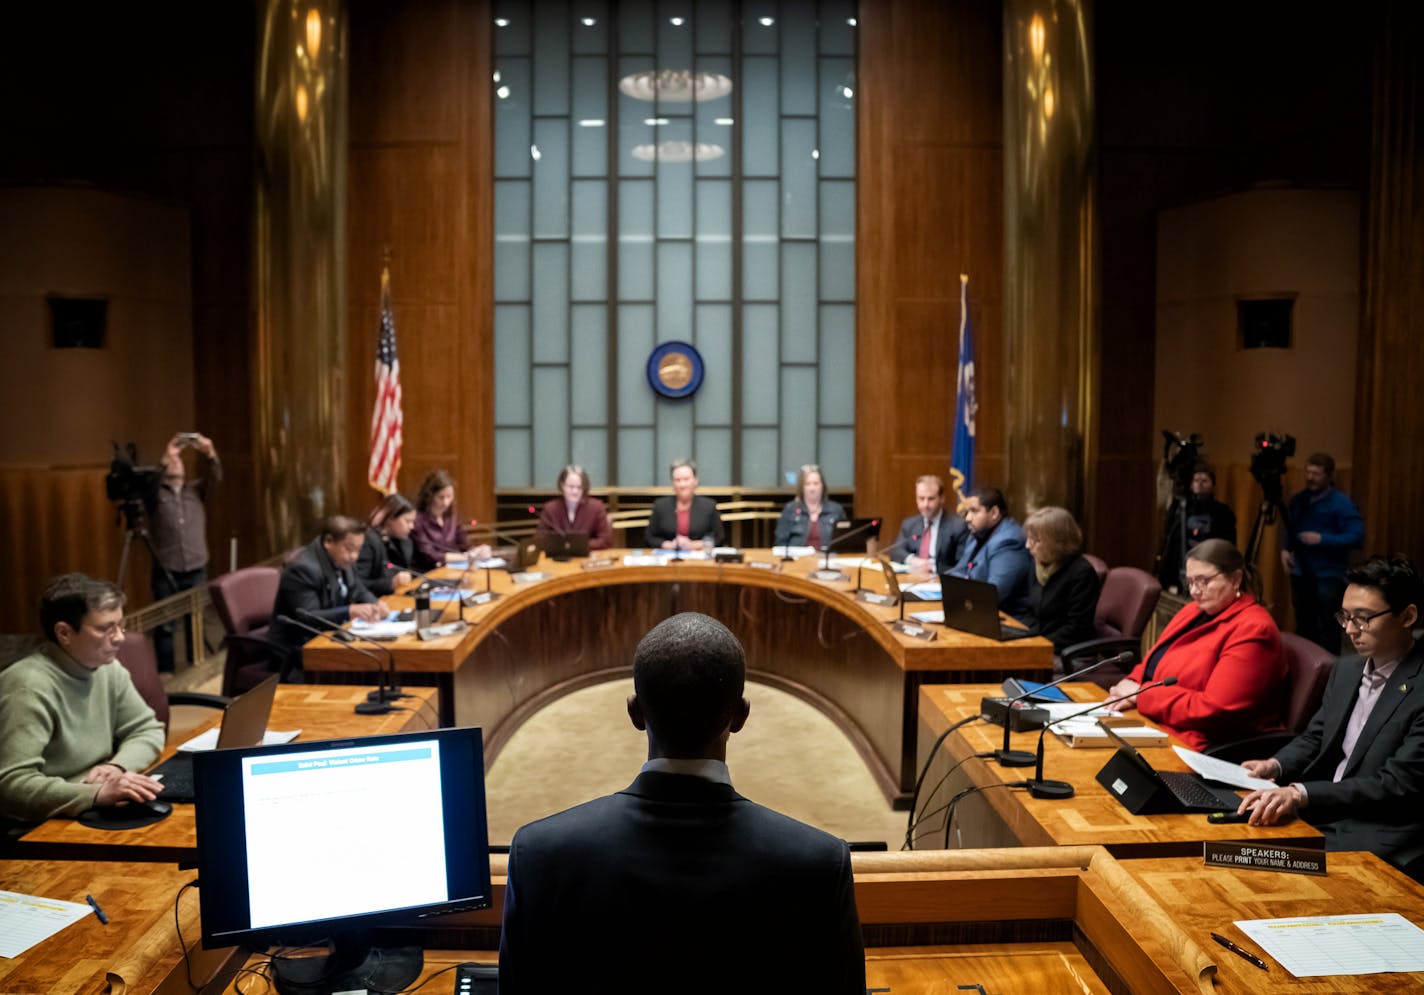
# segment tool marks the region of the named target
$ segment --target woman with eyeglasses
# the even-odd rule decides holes
[[[1231,542],[1212,538],[1193,547],[1187,554],[1186,579],[1192,602],[1177,613],[1142,662],[1108,692],[1110,697],[1133,696],[1109,708],[1119,712],[1136,708],[1144,716],[1197,751],[1281,729],[1286,670],[1278,628],[1268,612],[1258,603],[1255,571]],[[1178,678],[1174,686],[1138,689],[1168,677]]]
[[[835,523],[845,518],[844,509],[839,503],[828,498],[824,477],[818,465],[809,464],[801,466],[796,479],[796,498],[785,505],[775,530],[774,546],[807,546],[822,550],[830,542]]]

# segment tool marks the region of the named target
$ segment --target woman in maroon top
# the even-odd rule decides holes
[[[1281,729],[1286,670],[1276,623],[1254,596],[1255,572],[1236,548],[1224,539],[1209,539],[1192,548],[1187,554],[1186,581],[1193,601],[1176,614],[1145,659],[1109,691],[1109,696],[1131,695],[1144,685],[1173,675],[1179,679],[1177,685],[1149,689],[1110,708],[1121,711],[1133,708],[1197,751]]]
[[[410,535],[415,544],[416,566],[422,570],[429,570],[449,562],[476,561],[489,558],[492,550],[487,543],[468,547],[454,508],[454,482],[445,470],[437,470],[430,473],[423,482],[416,501],[416,523]]]
[[[558,485],[562,496],[550,500],[543,506],[536,531],[537,538],[583,532],[589,536],[589,548],[593,550],[610,548],[613,544],[613,531],[603,502],[589,495],[589,477],[580,465],[569,465],[562,470],[558,478]]]

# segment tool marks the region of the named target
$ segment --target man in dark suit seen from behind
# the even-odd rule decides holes
[[[634,652],[634,693],[626,703],[632,724],[647,735],[649,760],[629,788],[525,826],[515,834],[510,851],[500,954],[500,995],[575,991],[587,993],[798,991],[862,995],[866,967],[846,843],[744,798],[733,789],[725,760],[728,737],[744,727],[751,705],[743,695],[746,663],[742,645],[726,627],[705,615],[684,612],[656,625]]]
[[[389,611],[355,574],[354,569],[365,541],[365,526],[359,521],[342,514],[325,519],[320,534],[284,566],[275,601],[271,637],[282,651],[284,680],[295,682],[301,681],[301,646],[312,637],[309,632],[280,620],[282,616],[319,628],[325,627],[309,616],[338,624],[349,619],[373,622],[385,617]]]
[[[926,475],[916,479],[915,494],[918,514],[904,519],[897,539],[891,550],[891,560],[905,563],[914,571],[937,575],[949,569],[958,559],[968,535],[967,525],[954,511],[945,509],[945,494],[943,482],[938,476]]]
[[[1299,815],[1324,832],[1327,850],[1367,850],[1378,854],[1417,880],[1424,880],[1424,678],[1424,644],[1413,637],[1424,601],[1424,586],[1415,567],[1404,556],[1376,556],[1345,573],[1347,584],[1337,619],[1359,655],[1341,658],[1332,668],[1321,706],[1304,731],[1270,759],[1246,761],[1243,765],[1252,775],[1275,780],[1280,786],[1247,794],[1238,810],[1251,813],[1251,825],[1276,825]]]

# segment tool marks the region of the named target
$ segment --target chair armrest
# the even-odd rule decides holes
[[[187,705],[220,709],[225,708],[231,700],[225,696],[196,692],[184,691],[177,691],[168,693],[168,700],[170,705]]]
[[[1128,637],[1109,637],[1085,641],[1065,648],[1060,655],[1064,665],[1065,673],[1074,673],[1078,668],[1072,665],[1073,660],[1090,658],[1097,659],[1128,651],[1141,655],[1141,639]]]

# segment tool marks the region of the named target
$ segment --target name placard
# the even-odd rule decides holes
[[[1204,865],[1209,866],[1252,869],[1322,876],[1326,875],[1326,852],[1318,849],[1265,844],[1222,841],[1204,841]]]
[[[774,572],[781,572],[781,567],[780,563],[754,560],[748,561],[744,565],[750,568]]]
[[[933,641],[937,639],[937,633],[931,630],[910,622],[902,621],[897,621],[892,624],[892,630],[902,635],[922,641]]]
[[[582,564],[582,569],[587,571],[592,570],[604,569],[617,566],[617,561],[607,557],[589,559]]]
[[[865,603],[881,606],[893,607],[898,603],[898,599],[892,595],[878,593],[866,590],[858,590],[855,595],[855,601]]]

